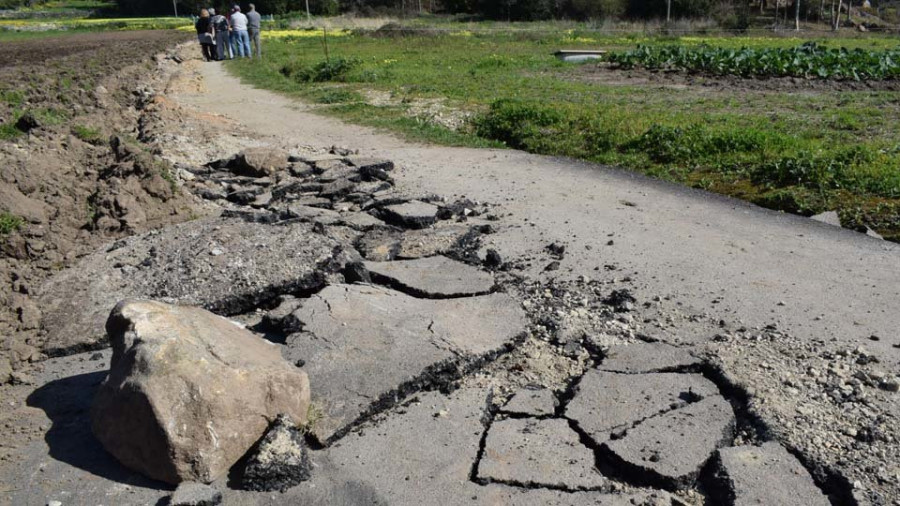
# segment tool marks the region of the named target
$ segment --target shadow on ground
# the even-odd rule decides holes
[[[41,408],[53,422],[45,437],[52,458],[103,478],[136,487],[155,489],[172,489],[168,484],[149,479],[124,467],[105,451],[100,443],[93,435],[90,425],[90,407],[97,389],[108,373],[105,371],[99,371],[54,380],[36,389],[27,399],[28,406]]]

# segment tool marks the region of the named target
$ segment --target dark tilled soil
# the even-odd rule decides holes
[[[116,68],[118,62],[133,63],[142,58],[148,57],[177,42],[181,42],[190,37],[187,33],[170,30],[159,30],[155,31],[133,31],[111,32],[79,33],[22,41],[3,42],[4,51],[0,53],[0,68],[25,64],[39,64],[86,52],[88,58],[95,58],[100,55],[113,58],[107,62]]]
[[[616,85],[653,85],[678,88],[695,87],[703,87],[713,91],[720,90],[732,93],[736,91],[789,92],[866,91],[900,91],[900,80],[866,81],[811,79],[791,77],[765,78],[747,78],[736,76],[716,76],[677,71],[654,71],[641,68],[621,69],[606,63],[581,65],[571,73],[573,79],[601,84]]]

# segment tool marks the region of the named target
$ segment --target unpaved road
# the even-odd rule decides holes
[[[360,150],[361,154],[390,158],[405,168],[397,178],[401,187],[495,203],[522,223],[522,228],[507,229],[489,239],[505,258],[528,257],[554,241],[568,246],[561,270],[542,274],[544,263],[531,266],[531,275],[569,279],[611,274],[603,266],[615,266],[614,276],[631,276],[639,301],[668,296],[676,298],[695,314],[707,313],[732,325],[752,327],[773,324],[801,340],[818,339],[840,343],[851,349],[863,344],[887,368],[897,370],[900,352],[900,246],[799,217],[765,210],[739,201],[681,187],[600,166],[513,151],[438,147],[410,143],[372,129],[351,125],[317,114],[314,108],[276,94],[246,86],[218,65],[202,66],[206,93],[176,96],[181,102],[232,118],[253,131],[303,145],[338,145]],[[686,341],[708,336],[676,336]]]

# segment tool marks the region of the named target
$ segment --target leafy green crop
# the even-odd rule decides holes
[[[881,51],[870,51],[862,49],[835,49],[822,47],[813,41],[794,48],[743,48],[737,49],[705,46],[691,47],[668,45],[656,46],[640,45],[634,50],[610,54],[608,60],[624,68],[633,68],[639,66],[654,70],[675,69],[719,75],[732,75],[748,77],[782,77],[786,76],[829,79],[880,80],[900,78],[900,48]]]

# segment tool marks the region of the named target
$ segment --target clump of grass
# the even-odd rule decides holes
[[[20,217],[8,212],[0,212],[0,235],[6,235],[15,231],[22,227],[24,220]]]
[[[305,422],[300,429],[303,434],[309,434],[314,432],[317,424],[326,417],[326,415],[323,407],[317,403],[313,402],[308,406],[307,416]]]
[[[323,82],[346,81],[350,72],[360,64],[359,60],[352,58],[337,57],[321,61],[310,66],[292,60],[281,67],[281,73],[285,76],[293,79],[299,82]]]
[[[363,97],[356,91],[338,88],[332,88],[323,90],[313,98],[317,103],[324,104],[334,104],[354,102],[359,102],[363,101]]]
[[[99,129],[81,125],[74,125],[72,128],[72,133],[81,140],[90,144],[97,145],[102,144],[104,141],[103,137]]]

